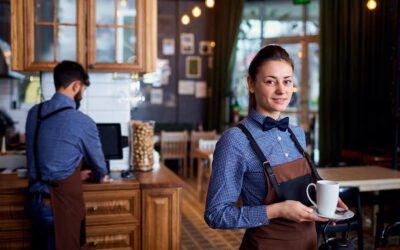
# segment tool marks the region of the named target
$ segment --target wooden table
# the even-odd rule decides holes
[[[202,187],[203,169],[205,164],[206,168],[211,168],[211,166],[213,155],[214,150],[208,150],[196,149],[194,152],[194,158],[197,158],[197,165],[198,163],[197,172],[197,190],[199,193],[201,199],[201,193],[203,189]]]
[[[400,171],[395,170],[377,166],[350,166],[348,167],[318,168],[318,171],[322,178],[329,180],[339,181],[340,186],[358,186],[361,192],[376,191],[400,189]]]

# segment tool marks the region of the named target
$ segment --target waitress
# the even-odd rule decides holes
[[[249,111],[248,117],[243,120],[236,126],[227,130],[222,136],[217,144],[214,156],[212,172],[206,204],[205,219],[210,227],[222,229],[232,229],[247,228],[240,249],[300,249],[317,249],[317,238],[315,226],[315,221],[324,222],[328,220],[312,214],[306,195],[306,186],[320,178],[309,156],[303,149],[306,148],[305,135],[300,127],[289,125],[289,118],[280,116],[287,107],[292,97],[294,85],[294,67],[292,59],[281,46],[271,45],[261,49],[253,59],[248,69]],[[240,195],[242,199],[242,207],[234,206]],[[338,206],[347,207],[340,200]]]

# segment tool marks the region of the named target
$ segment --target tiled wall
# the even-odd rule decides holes
[[[91,117],[96,123],[120,123],[121,125],[122,135],[129,136],[128,124],[130,120],[130,105],[129,100],[130,74],[118,74],[116,78],[112,73],[90,73],[89,75],[91,84],[89,88],[86,90],[79,110]],[[46,100],[50,99],[55,92],[52,73],[43,73],[42,77],[43,93]],[[129,148],[127,147],[123,149],[123,154],[124,158],[121,160],[111,160],[110,163],[111,170],[127,169],[129,165]]]

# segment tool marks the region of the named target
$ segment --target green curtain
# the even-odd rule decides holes
[[[214,71],[210,80],[211,88],[211,97],[209,98],[208,109],[208,129],[216,129],[220,132],[224,130],[226,124],[224,124],[225,117],[225,113],[228,112],[226,105],[227,96],[229,95],[234,64],[235,63],[236,45],[237,38],[242,17],[242,13],[244,4],[244,0],[217,0],[215,6],[215,11],[216,15],[215,20],[215,40],[216,46],[214,52]]]
[[[369,148],[385,148],[389,149],[392,145],[394,124],[392,111],[393,95],[394,70],[396,39],[396,29],[398,5],[397,0],[378,1],[378,7],[373,12],[366,8],[366,0],[320,0],[320,35],[321,39],[320,102],[320,165],[341,162],[341,150],[348,149],[364,151]]]

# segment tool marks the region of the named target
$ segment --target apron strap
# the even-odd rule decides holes
[[[296,148],[301,152],[308,162],[310,166],[315,179],[318,180],[322,180],[322,179],[318,173],[315,164],[312,160],[310,156],[303,148],[300,144],[292,130],[288,126],[288,130],[290,134],[290,137],[295,144]]]
[[[267,159],[256,142],[254,138],[249,131],[243,124],[240,123],[236,125],[236,126],[241,129],[246,136],[250,142],[251,146],[258,157],[261,160],[264,172],[265,177],[269,179],[272,185],[272,186],[276,193],[279,200],[283,201],[283,196],[279,187],[279,183],[277,182],[276,178],[269,161]]]
[[[61,108],[51,112],[45,116],[41,116],[41,114],[43,103],[40,103],[38,107],[37,116],[37,121],[33,140],[34,146],[34,160],[35,164],[36,178],[29,181],[30,186],[37,182],[42,182],[47,184],[54,185],[54,183],[51,183],[42,179],[42,174],[40,170],[39,164],[38,149],[38,136],[40,128],[42,122],[47,119],[56,114],[68,109],[74,109],[70,106]]]

